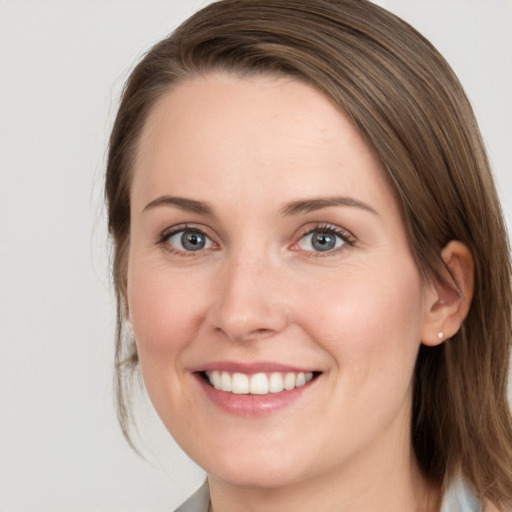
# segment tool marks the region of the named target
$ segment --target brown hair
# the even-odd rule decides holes
[[[192,76],[216,70],[242,74],[269,73],[291,75],[323,91],[352,119],[380,160],[402,209],[414,256],[425,279],[439,279],[443,265],[439,252],[451,239],[463,242],[471,250],[475,265],[475,289],[471,309],[460,331],[450,340],[434,348],[421,346],[416,365],[411,439],[416,456],[425,475],[439,484],[460,471],[482,495],[499,506],[512,507],[512,424],[507,397],[507,379],[511,334],[511,298],[509,253],[505,229],[489,165],[472,109],[457,78],[443,58],[424,37],[403,21],[365,0],[224,0],[210,4],[187,20],[169,37],[154,46],[134,69],[125,87],[110,141],[106,181],[109,227],[114,243],[113,277],[118,301],[118,323],[116,353],[116,376],[119,420],[129,441],[130,413],[127,388],[138,358],[133,340],[123,334],[126,294],[126,272],[130,227],[130,189],[132,164],[143,125],[155,102],[170,88]]]

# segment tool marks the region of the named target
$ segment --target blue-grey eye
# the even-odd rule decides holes
[[[198,251],[212,246],[212,241],[203,233],[196,230],[189,229],[179,231],[168,237],[167,243],[176,249],[187,252]]]
[[[324,252],[339,248],[346,243],[341,236],[331,231],[318,229],[303,236],[299,242],[299,246],[302,250],[309,251]]]

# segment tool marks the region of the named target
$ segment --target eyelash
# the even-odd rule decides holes
[[[156,244],[164,248],[168,252],[184,257],[197,257],[199,253],[203,252],[204,249],[196,251],[186,251],[177,249],[168,242],[171,237],[180,233],[189,231],[200,234],[206,238],[217,248],[218,246],[205,231],[204,228],[194,224],[182,224],[165,230],[157,237]]]
[[[322,223],[315,225],[300,235],[291,247],[296,245],[307,236],[316,233],[321,233],[332,234],[344,241],[341,247],[324,251],[302,250],[309,257],[327,257],[338,253],[346,248],[345,245],[354,246],[356,243],[356,239],[349,231],[334,225]],[[197,256],[206,249],[201,249],[197,251],[186,251],[177,249],[168,242],[171,237],[180,233],[189,231],[197,233],[207,238],[213,245],[215,249],[219,247],[205,231],[204,228],[194,224],[182,224],[165,230],[157,237],[156,244],[162,247],[169,252],[180,256],[189,257]],[[302,249],[295,249],[299,251]]]
[[[301,234],[297,241],[292,245],[296,245],[305,237],[314,233],[324,233],[334,235],[338,237],[343,241],[343,245],[340,247],[325,251],[303,251],[309,257],[319,258],[332,256],[346,249],[346,245],[351,246],[356,246],[356,239],[349,231],[334,225],[322,223],[314,226]]]

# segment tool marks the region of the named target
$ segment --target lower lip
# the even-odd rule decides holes
[[[196,374],[197,379],[209,400],[226,412],[234,415],[250,417],[267,416],[288,406],[296,401],[315,383],[318,378],[314,378],[303,386],[295,388],[289,391],[284,391],[277,393],[271,393],[264,395],[240,394],[236,394],[215,389],[214,387],[207,383],[201,375]]]

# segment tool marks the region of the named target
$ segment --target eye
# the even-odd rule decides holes
[[[193,252],[202,250],[212,248],[214,244],[210,238],[203,232],[195,228],[190,228],[186,229],[182,229],[166,235],[163,241],[165,243],[175,250],[183,252]]]
[[[350,235],[343,230],[333,227],[316,227],[302,236],[296,244],[296,249],[311,252],[319,252],[324,253],[342,248],[345,244],[353,245]]]

